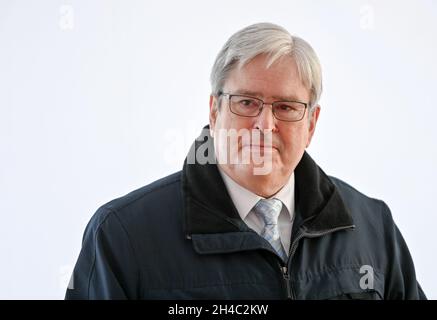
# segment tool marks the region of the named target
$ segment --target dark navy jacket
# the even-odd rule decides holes
[[[292,231],[290,254],[287,264],[283,264],[269,243],[246,225],[241,219],[228,193],[215,164],[184,164],[183,170],[166,177],[104,205],[94,214],[85,231],[82,248],[72,276],[71,289],[67,290],[66,299],[319,299],[426,299],[416,280],[414,266],[407,247],[385,202],[367,197],[342,181],[326,175],[306,152],[295,170],[296,216]],[[196,150],[205,142],[197,140],[191,150]]]

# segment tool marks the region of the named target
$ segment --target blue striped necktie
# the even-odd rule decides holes
[[[279,199],[274,198],[270,199],[262,199],[257,202],[253,209],[255,213],[263,220],[265,224],[264,228],[261,233],[261,236],[267,240],[283,260],[283,261],[287,261],[287,255],[282,245],[280,238],[278,224],[278,218],[282,208],[282,203]]]

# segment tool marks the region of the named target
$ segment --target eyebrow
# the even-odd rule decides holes
[[[259,92],[252,91],[243,89],[239,89],[241,90],[236,90],[234,94],[238,94],[247,95],[255,97],[263,97],[263,94]],[[286,96],[288,97],[282,96],[275,96],[275,95],[271,97],[275,99],[278,101],[301,101],[295,96]]]

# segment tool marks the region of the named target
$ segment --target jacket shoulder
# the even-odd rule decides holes
[[[330,176],[329,177],[329,178],[337,188],[341,195],[345,197],[352,197],[357,200],[365,201],[373,203],[380,205],[383,201],[379,199],[367,196],[367,195],[357,189],[346,182],[336,177]]]
[[[328,177],[333,183],[335,185],[347,207],[351,210],[351,213],[355,219],[359,214],[363,220],[378,222],[381,222],[381,218],[382,220],[391,221],[392,217],[390,210],[386,203],[383,200],[367,196],[367,195],[363,193],[344,181],[338,178],[331,176]]]
[[[128,193],[128,194],[112,200],[99,207],[90,220],[86,228],[97,231],[101,224],[114,218],[126,228],[129,229],[133,226],[138,225],[145,225],[147,220],[154,220],[159,218],[157,212],[162,219],[165,214],[164,208],[170,204],[176,204],[179,199],[181,171],[177,172],[162,178],[142,187]]]
[[[180,184],[181,176],[181,171],[177,172],[157,180],[149,184],[130,192],[124,196],[120,197],[108,202],[102,206],[110,210],[119,212],[124,209],[139,203],[143,203],[155,200],[167,196],[169,189],[175,188],[179,188]]]

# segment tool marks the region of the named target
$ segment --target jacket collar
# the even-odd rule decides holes
[[[259,238],[241,219],[229,195],[215,163],[213,138],[209,134],[209,126],[205,126],[201,134],[194,142],[184,163],[182,174],[182,191],[184,202],[184,226],[186,237],[194,239],[196,250],[214,252],[214,250],[222,252],[229,251],[235,251],[235,248],[245,246],[245,250],[259,246],[255,240]],[[294,227],[304,228],[306,233],[318,234],[334,229],[352,225],[352,217],[336,187],[325,173],[316,164],[309,155],[305,152],[295,171],[296,217]],[[203,160],[199,160],[195,155],[201,155]]]

